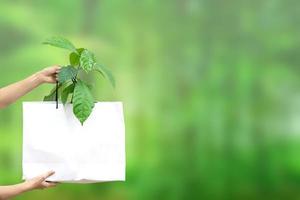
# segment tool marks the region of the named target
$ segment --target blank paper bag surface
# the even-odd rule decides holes
[[[23,179],[29,179],[51,170],[55,171],[54,175],[47,179],[48,181],[68,182],[83,183],[109,181],[125,181],[125,131],[123,115],[123,107],[121,102],[104,102],[96,103],[92,113],[82,126],[78,120],[74,115],[70,104],[64,106],[60,103],[57,110],[54,102],[23,102]]]

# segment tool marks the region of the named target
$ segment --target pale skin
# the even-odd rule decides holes
[[[18,99],[31,91],[40,85],[46,83],[56,83],[57,79],[57,75],[60,69],[61,68],[57,65],[48,67],[20,81],[7,86],[0,89],[0,109],[4,108],[18,100]],[[0,186],[0,200],[7,200],[23,193],[29,191],[36,189],[43,189],[52,187],[56,186],[56,183],[46,181],[47,178],[51,176],[56,172],[50,171],[34,178],[18,184],[6,186]]]

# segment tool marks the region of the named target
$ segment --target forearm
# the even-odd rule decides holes
[[[3,108],[14,102],[18,99],[26,94],[38,86],[42,83],[42,81],[39,76],[38,73],[36,73],[25,79],[18,82],[12,84],[0,89],[0,108]]]
[[[21,183],[19,184],[7,186],[0,186],[0,200],[7,200],[23,193],[30,190],[30,189],[25,183]]]

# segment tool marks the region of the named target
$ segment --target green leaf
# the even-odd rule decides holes
[[[111,85],[114,87],[115,87],[115,79],[110,70],[104,66],[97,63],[94,65],[94,69],[102,74],[102,76],[103,76],[110,81]]]
[[[82,125],[89,116],[91,113],[94,106],[94,100],[92,95],[88,87],[84,82],[79,79],[76,84],[75,87],[73,97],[73,112],[78,119]]]
[[[91,90],[95,87],[93,86],[95,85],[91,84],[86,83],[87,87]]]
[[[73,52],[71,53],[70,53],[69,57],[70,65],[74,66],[78,66],[79,64],[79,59],[80,57],[77,53]]]
[[[44,96],[44,97],[43,101],[55,101],[55,92],[53,93],[48,94],[50,95]]]
[[[79,55],[86,49],[83,48],[77,48],[76,51]]]
[[[58,75],[58,79],[59,83],[63,83],[67,81],[67,80],[71,80],[76,78],[78,71],[78,69],[74,68],[75,67],[68,65],[70,66],[63,67],[61,68],[59,73]]]
[[[69,95],[73,93],[75,85],[73,82],[72,84],[71,84],[64,88],[61,94],[61,100],[64,105],[67,101],[68,99],[68,97]]]
[[[78,66],[80,63],[80,58],[82,51],[83,53],[84,48],[80,48],[76,49],[76,52],[74,52],[70,53],[69,57],[70,65],[74,66]]]
[[[95,59],[94,54],[86,49],[84,49],[81,54],[80,57],[80,64],[81,68],[87,72],[91,71],[93,68],[96,62]]]
[[[56,99],[56,86],[54,86],[51,90],[49,94],[48,95],[44,97],[43,101],[55,101]],[[62,85],[60,83],[58,86],[58,93],[60,90]]]
[[[76,52],[76,49],[74,45],[68,40],[64,38],[56,36],[57,37],[52,37],[47,39],[42,43],[45,44],[57,47],[66,49]]]

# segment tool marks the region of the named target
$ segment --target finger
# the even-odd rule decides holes
[[[61,67],[57,67],[59,68],[56,68],[56,73],[59,73],[61,69]]]
[[[62,67],[59,66],[55,67],[55,69],[56,73],[60,73],[58,72],[62,69],[60,68]]]
[[[57,73],[60,69],[61,67],[57,65],[56,65],[46,68],[46,71],[48,71],[48,73],[52,74],[53,73]]]
[[[58,65],[54,65],[51,67],[57,70],[59,70],[61,67]]]
[[[43,175],[44,181],[46,179],[56,173],[53,171],[49,171],[47,172]]]
[[[55,187],[57,184],[53,182],[44,182],[43,185],[45,188]]]

